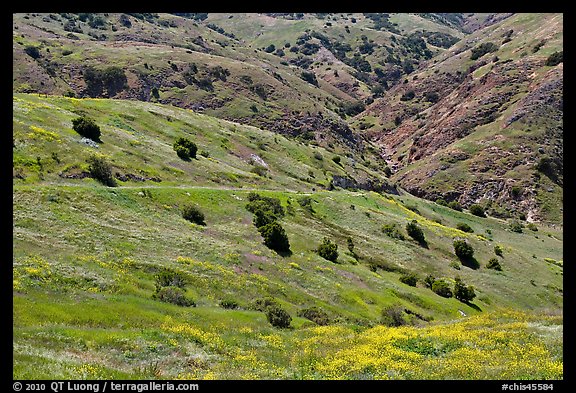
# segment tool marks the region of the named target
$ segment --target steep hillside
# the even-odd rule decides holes
[[[342,158],[339,165],[325,149],[301,144],[268,131],[161,104],[109,99],[80,99],[19,93],[13,97],[14,214],[13,240],[14,378],[112,379],[140,378],[297,379],[367,378],[390,379],[562,378],[562,229],[541,225],[515,233],[503,220],[478,217],[414,197],[399,189],[394,194],[327,187],[338,173],[371,170]],[[253,192],[278,199],[285,213],[279,220],[290,241],[290,253],[277,253],[265,245],[246,206]],[[438,295],[423,283],[428,273],[454,287],[456,277],[473,286],[477,297],[468,302]],[[88,161],[94,153],[110,163],[118,186],[108,188],[89,176]],[[171,304],[184,298],[159,297],[158,287],[165,270],[178,276],[189,306]],[[72,129],[72,120],[81,114],[94,118],[103,131],[99,143],[84,139]],[[293,318],[289,330],[271,327],[262,302],[270,296]],[[178,137],[188,137],[198,144],[198,159],[181,160],[171,146]],[[453,239],[464,239],[474,248],[474,259],[459,260],[454,253]],[[339,245],[335,263],[319,256],[317,250],[325,237]],[[205,214],[204,226],[183,219],[182,208],[192,203]],[[406,233],[406,224],[415,219],[423,231],[425,242],[417,242]],[[412,272],[419,280],[414,287],[400,280]],[[487,269],[489,259],[496,258],[503,270]],[[473,355],[475,360],[467,370],[457,366]],[[263,159],[268,170],[251,172]],[[474,232],[459,230],[465,222]],[[501,256],[495,256],[495,246],[502,248]],[[396,322],[407,326],[390,329]]]
[[[432,60],[413,75],[378,99],[364,113],[357,115],[357,121],[371,122],[368,137],[383,148],[390,165],[396,172],[393,178],[413,194],[432,199],[458,200],[464,207],[480,202],[492,215],[504,218],[515,217],[560,222],[562,214],[563,130],[563,64],[552,60],[553,54],[563,51],[562,14],[517,14],[484,29],[478,30]]]

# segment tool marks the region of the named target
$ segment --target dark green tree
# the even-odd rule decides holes
[[[95,120],[89,117],[85,116],[81,116],[72,120],[73,128],[77,133],[81,135],[94,141],[100,141],[101,132],[100,127],[96,124]]]
[[[318,247],[318,254],[323,258],[333,262],[337,261],[338,255],[338,250],[337,252],[338,247],[336,243],[331,242],[327,237],[324,237],[321,244]]]

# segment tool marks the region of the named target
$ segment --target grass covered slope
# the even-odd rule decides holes
[[[327,150],[294,142],[273,133],[158,104],[117,100],[81,99],[15,94],[13,102],[13,219],[14,379],[172,378],[263,379],[369,378],[392,379],[562,378],[562,229],[538,225],[538,231],[511,232],[506,221],[474,216],[410,196],[327,188],[333,175],[376,175],[343,157],[338,165]],[[251,191],[279,200],[286,214],[278,220],[289,237],[291,254],[284,257],[266,247],[246,206]],[[435,294],[421,282],[429,273],[453,286],[458,275],[477,295],[469,304]],[[182,294],[196,306],[184,307],[160,300],[157,295],[158,276],[167,269],[182,278]],[[89,155],[102,154],[122,179],[132,173],[132,180],[117,180],[118,187],[106,187],[85,175]],[[102,130],[101,142],[94,148],[71,129],[72,119],[83,113],[94,118]],[[271,327],[260,302],[270,296],[293,317],[289,329]],[[478,268],[465,267],[454,254],[453,238],[464,238],[473,246]],[[181,160],[171,146],[181,136],[192,139],[205,154],[189,161]],[[325,236],[338,245],[338,259],[332,263],[315,252]],[[185,205],[195,205],[204,213],[206,226],[194,224],[181,217]],[[404,226],[415,218],[422,229],[427,243],[426,247],[408,237]],[[328,326],[319,326],[300,314],[313,306],[325,312]],[[389,327],[381,312],[395,309],[405,327]],[[256,160],[250,154],[257,154],[269,167],[262,175],[252,172]],[[395,223],[405,240],[387,236],[381,228]],[[399,281],[405,274],[414,273],[420,280],[414,288]],[[497,257],[504,270],[486,269],[489,258]],[[471,234],[455,228],[465,222],[475,231]],[[494,245],[502,246],[502,257],[495,256]]]

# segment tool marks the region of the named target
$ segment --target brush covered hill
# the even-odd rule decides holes
[[[461,212],[411,195],[399,188],[375,191],[341,189],[332,181],[340,174],[365,172],[376,178],[371,169],[344,157],[334,160],[334,153],[271,132],[165,104],[118,99],[82,98],[15,93],[13,97],[13,378],[18,379],[340,379],[562,379],[563,235],[561,228],[540,224],[522,228],[522,224]],[[268,197],[278,207],[276,219],[289,239],[289,252],[277,252],[267,246],[256,225],[256,215],[246,207],[252,202],[264,203]],[[102,132],[97,141],[82,137],[73,128],[73,120],[81,116],[93,118]],[[92,156],[107,164],[116,186],[105,186],[94,178]],[[188,138],[198,146],[196,158],[182,160],[173,148],[177,138]],[[464,240],[474,251],[472,258],[457,258],[453,240]],[[318,255],[323,244],[337,244],[337,257],[332,261]],[[201,211],[203,218],[193,223],[182,217],[187,205]],[[425,238],[415,241],[413,219]],[[458,279],[464,284],[464,292],[456,292]],[[475,297],[466,298],[471,285]]]
[[[530,220],[561,222],[563,198],[563,47],[563,14],[515,14],[484,29],[477,30],[434,58],[369,106],[366,111],[356,117],[359,122],[369,123],[368,138],[384,148],[390,167],[396,171],[392,178],[413,194],[430,199],[458,200],[462,205],[481,204],[491,215],[502,218],[519,217]]]

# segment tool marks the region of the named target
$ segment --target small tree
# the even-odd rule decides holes
[[[187,220],[191,222],[196,224],[205,226],[206,225],[205,221],[205,217],[203,213],[199,210],[199,208],[193,205],[185,205],[182,210],[182,217]]]
[[[485,212],[483,207],[477,204],[474,204],[470,206],[469,210],[471,214],[481,217],[486,217]]]
[[[258,229],[261,235],[264,239],[264,244],[269,248],[278,252],[290,252],[290,247],[289,240],[285,231],[281,225],[276,221],[270,223],[260,227]]]
[[[338,247],[336,243],[331,242],[327,237],[324,237],[322,241],[317,250],[319,255],[323,258],[333,262],[337,261],[338,255],[338,250],[337,252]]]
[[[100,128],[92,118],[85,116],[80,117],[72,120],[73,128],[77,133],[81,135],[94,141],[100,141],[101,132]]]
[[[381,322],[385,325],[395,327],[406,325],[406,320],[404,319],[403,312],[404,311],[402,307],[397,305],[387,307],[382,310]]]
[[[474,253],[473,247],[470,245],[464,240],[456,239],[458,240],[454,240],[453,244],[456,256],[457,256],[461,259],[467,259],[472,258],[472,257]]]
[[[423,281],[426,287],[432,289],[432,287],[435,281],[436,281],[435,277],[431,274],[428,274]]]
[[[35,59],[37,59],[41,56],[39,51],[38,47],[32,46],[27,46],[24,50],[26,54]]]
[[[488,269],[492,269],[500,271],[502,271],[502,268],[499,262],[496,258],[491,258],[488,262],[486,266]]]
[[[415,287],[417,283],[418,279],[417,275],[414,273],[410,273],[408,274],[402,275],[399,279],[401,282],[410,286]]]
[[[472,286],[467,286],[463,283],[459,277],[455,277],[454,297],[460,301],[467,303],[471,301],[476,295]]]
[[[272,305],[267,307],[265,311],[267,319],[272,326],[280,328],[289,328],[292,318],[287,311],[278,305]]]
[[[112,170],[110,165],[104,157],[100,156],[92,155],[86,161],[90,164],[88,169],[91,177],[95,179],[104,185],[111,187],[115,187],[117,184],[112,174]]]
[[[445,281],[441,280],[435,280],[431,288],[433,292],[434,292],[440,296],[447,298],[451,298],[453,295],[453,293],[449,285]]]
[[[189,299],[185,296],[185,291],[181,288],[173,286],[167,286],[163,287],[152,296],[161,301],[174,304],[180,306],[187,307],[196,305],[193,300]]]
[[[458,223],[456,226],[456,228],[464,232],[471,233],[475,232],[474,231],[468,224],[464,223]]]
[[[188,160],[191,158],[196,158],[197,147],[195,143],[184,137],[179,137],[176,141],[173,146],[173,147],[176,152],[178,156],[184,160]]]
[[[311,308],[302,309],[296,314],[299,316],[308,319],[314,322],[319,325],[324,326],[330,324],[330,319],[327,313],[321,309],[317,307],[309,307]]]
[[[424,234],[421,228],[417,225],[417,221],[415,220],[411,220],[413,221],[407,223],[406,228],[407,234],[415,240],[422,244],[426,244],[426,242]]]
[[[462,207],[458,201],[452,201],[448,203],[448,207],[454,210],[458,211],[462,211]]]
[[[503,255],[503,250],[501,246],[499,245],[495,245],[494,247],[494,251],[496,255],[502,257]]]

